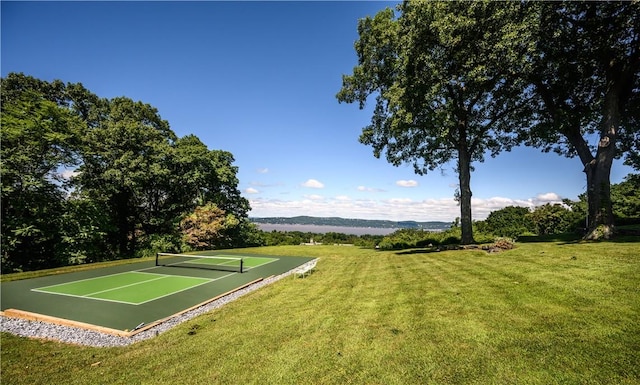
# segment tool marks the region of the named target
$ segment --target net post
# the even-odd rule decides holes
[[[244,263],[244,258],[241,258],[240,261],[240,273],[243,273],[244,271],[243,265]]]
[[[155,266],[159,266],[159,254],[158,252],[156,253]]]

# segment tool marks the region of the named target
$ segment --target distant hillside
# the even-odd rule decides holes
[[[253,222],[257,223],[280,224],[307,225],[339,226],[348,227],[383,228],[401,228],[414,229],[437,230],[447,229],[451,227],[451,222],[432,221],[427,222],[405,221],[371,220],[342,218],[338,217],[321,217],[298,216],[294,217],[279,217],[257,218],[248,218]]]

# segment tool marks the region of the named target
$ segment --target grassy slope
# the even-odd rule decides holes
[[[2,335],[2,384],[174,384],[420,384],[640,384],[640,242],[571,244],[548,242],[521,244],[515,250],[493,255],[478,250],[435,253],[412,253],[378,252],[351,247],[313,246],[261,248],[250,252],[286,255],[306,255],[322,257],[316,272],[305,279],[289,278],[262,289],[213,312],[190,321],[153,339],[123,348],[87,348]]]

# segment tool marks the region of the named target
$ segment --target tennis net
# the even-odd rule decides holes
[[[194,268],[239,272],[243,272],[243,257],[221,256],[211,256],[184,254],[162,253],[156,253],[156,266],[168,266]]]

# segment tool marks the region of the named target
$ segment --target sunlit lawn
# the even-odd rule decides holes
[[[2,384],[640,384],[640,242],[580,243],[549,242],[519,243],[517,249],[492,255],[481,251],[422,252],[380,252],[353,247],[307,246],[260,248],[249,252],[282,255],[305,255],[321,257],[316,272],[303,279],[286,278],[212,312],[192,320],[153,339],[122,348],[89,348],[2,335]]]

